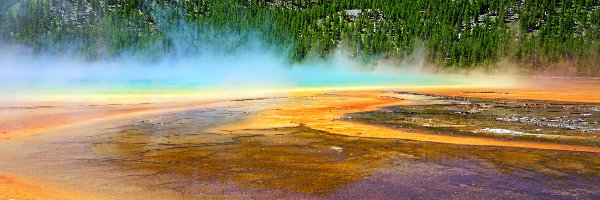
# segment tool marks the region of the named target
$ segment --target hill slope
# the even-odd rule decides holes
[[[526,71],[547,71],[583,75],[597,75],[600,70],[600,2],[591,0],[563,1],[540,0],[526,1],[521,0],[449,1],[415,0],[390,1],[386,0],[202,0],[193,1],[177,0],[150,0],[146,1],[118,0],[9,0],[0,2],[0,37],[7,42],[27,45],[37,50],[74,51],[90,59],[109,57],[125,52],[134,52],[149,56],[159,56],[174,52],[190,54],[206,51],[227,51],[256,43],[289,57],[291,61],[297,62],[316,57],[326,57],[338,51],[367,63],[382,59],[403,60],[419,49],[425,49],[427,63],[444,68],[470,68],[476,66],[497,66],[499,62],[516,64]]]

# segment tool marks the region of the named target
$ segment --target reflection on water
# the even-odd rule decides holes
[[[219,196],[269,197],[298,198],[428,198],[446,196],[450,198],[537,197],[600,198],[600,158],[599,154],[487,147],[475,147],[429,143],[400,140],[347,137],[316,131],[303,126],[262,130],[226,134],[203,131],[224,121],[233,121],[244,113],[224,110],[194,110],[162,116],[153,121],[143,121],[122,127],[116,133],[103,135],[95,139],[92,147],[95,153],[111,158],[101,161],[118,169],[132,172],[145,182],[145,187],[170,190],[192,197]]]

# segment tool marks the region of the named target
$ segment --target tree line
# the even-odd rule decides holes
[[[405,59],[418,49],[425,50],[427,62],[445,69],[461,69],[479,66],[492,66],[504,60],[517,64],[526,70],[541,70],[563,63],[575,74],[591,75],[600,74],[600,2],[591,0],[562,1],[558,0],[442,0],[272,0],[93,0],[8,0],[0,2],[0,39],[6,42],[22,44],[38,50],[73,51],[90,59],[97,59],[118,55],[123,52],[138,52],[144,56],[157,57],[169,53],[199,53],[210,50],[233,51],[258,40],[264,46],[289,57],[290,62],[301,62],[308,59],[325,58],[339,51],[366,63],[382,59]]]

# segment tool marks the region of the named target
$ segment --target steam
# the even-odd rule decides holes
[[[230,34],[227,30],[217,31],[205,29],[201,32],[217,35],[225,34],[224,40],[199,44],[196,39],[198,35],[190,35],[189,32],[198,34],[198,27],[182,23],[176,32],[172,32],[169,36],[174,45],[171,51],[160,57],[149,56],[139,52],[125,52],[113,57],[91,61],[72,53],[60,53],[48,51],[35,52],[29,47],[0,42],[0,94],[3,98],[25,94],[69,94],[82,95],[104,93],[161,92],[178,90],[197,91],[212,90],[224,93],[231,90],[243,91],[250,90],[275,90],[302,87],[388,86],[413,85],[463,85],[469,82],[465,77],[423,73],[425,62],[425,52],[418,50],[408,60],[398,61],[382,60],[372,65],[367,65],[344,54],[342,50],[326,59],[313,59],[300,63],[289,63],[288,56],[262,43],[259,36],[249,40],[240,40],[238,35]]]
[[[164,90],[173,89],[196,90],[213,89],[218,90],[287,89],[296,87],[357,86],[439,85],[466,84],[465,77],[457,77],[429,74],[422,72],[422,61],[398,65],[382,61],[373,66],[367,66],[344,55],[335,55],[330,58],[293,64],[287,61],[286,57],[258,47],[254,47],[230,53],[207,53],[190,56],[167,56],[159,59],[145,60],[135,56],[122,55],[112,59],[89,61],[73,55],[63,54],[59,55],[36,53],[23,46],[5,46],[0,49],[0,94],[36,93],[40,92],[85,94],[119,92]]]

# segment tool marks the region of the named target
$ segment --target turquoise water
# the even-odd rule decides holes
[[[94,61],[84,60],[73,55],[62,55],[35,53],[22,48],[15,48],[0,55],[0,89],[0,93],[33,92],[69,93],[102,92],[129,92],[139,90],[151,91],[156,90],[201,90],[209,88],[274,89],[296,87],[308,87],[323,86],[327,87],[352,86],[427,85],[449,85],[470,83],[463,77],[425,74],[421,72],[422,64],[379,64],[365,65],[342,56],[302,63],[290,63],[286,58],[270,52],[257,49],[252,49],[224,54],[206,54],[187,56],[167,56],[159,58],[143,58],[123,55],[114,58]]]

